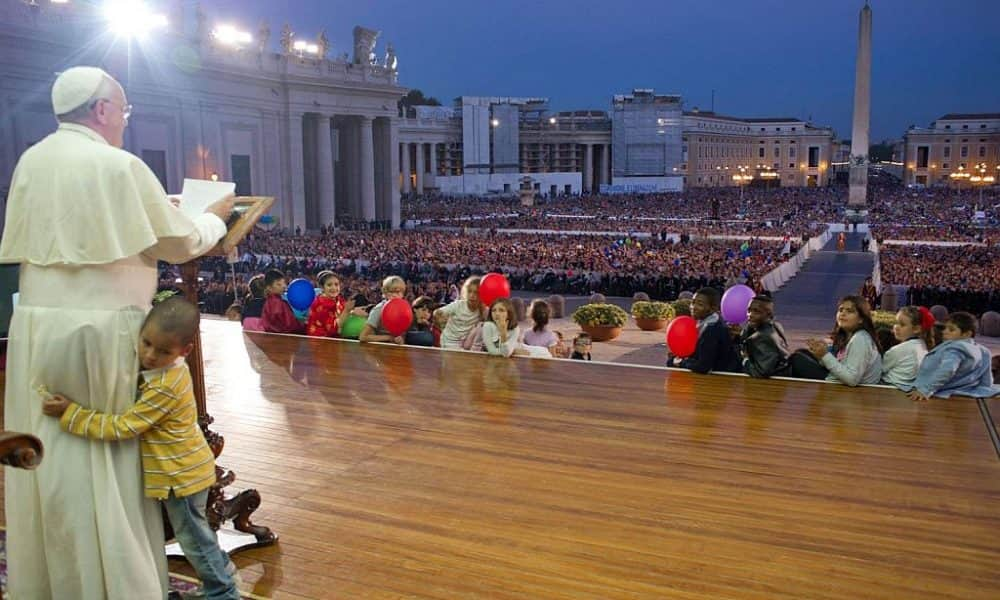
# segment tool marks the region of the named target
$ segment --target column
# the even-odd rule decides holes
[[[867,189],[870,113],[871,42],[872,28],[872,12],[870,6],[866,3],[859,13],[858,44],[856,63],[851,149],[851,161],[849,175],[849,195],[848,204],[852,206],[862,206],[866,204]]]
[[[425,188],[431,188],[436,187],[436,180],[438,172],[438,156],[437,151],[439,144],[435,143],[432,143],[428,145],[429,151],[429,158],[426,166],[427,170],[425,181]]]
[[[389,203],[389,217],[392,229],[399,229],[401,220],[401,213],[400,192],[397,178],[392,178],[390,182],[391,187]],[[389,141],[390,147],[394,148],[398,147],[399,127],[399,121],[395,118],[389,118]],[[397,157],[397,153],[392,153],[391,156],[392,163],[390,172],[394,173],[398,171]],[[409,175],[407,171],[407,180]]]
[[[593,144],[585,144],[585,161],[583,171],[583,191],[586,192],[592,191],[593,179],[592,168],[593,162]]]
[[[601,146],[601,169],[599,179],[601,184],[610,184],[610,152],[611,148],[609,144],[606,144]]]
[[[316,121],[317,179],[317,197],[319,225],[323,226],[332,225],[335,220],[335,199],[333,155],[330,121],[328,116],[318,115]]]
[[[401,144],[402,154],[402,192],[408,194],[412,191],[411,176],[410,144],[408,143]]]
[[[424,194],[424,185],[425,181],[424,177],[425,169],[425,165],[424,144],[422,143],[415,144],[416,150],[416,190],[417,194]]]
[[[290,179],[288,185],[288,203],[283,207],[282,214],[285,221],[279,225],[294,231],[297,226],[304,231],[306,227],[304,163],[303,142],[303,113],[293,113],[289,115],[287,135],[288,150],[287,161],[287,169]]]
[[[374,154],[373,125],[373,118],[363,115],[360,119],[360,128],[361,192],[360,201],[361,199],[362,219],[366,221],[371,221],[375,219]]]

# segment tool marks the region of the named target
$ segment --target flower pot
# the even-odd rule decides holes
[[[643,331],[658,331],[663,330],[667,326],[668,320],[666,319],[640,318],[635,316],[636,325]]]
[[[595,325],[581,325],[581,329],[588,334],[589,334],[593,342],[600,342],[612,340],[618,337],[622,331],[622,327],[615,326]]]

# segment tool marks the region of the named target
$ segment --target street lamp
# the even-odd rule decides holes
[[[234,25],[223,24],[217,26],[212,32],[212,36],[221,44],[238,48],[250,44],[253,40],[252,35],[248,32],[239,30]]]
[[[547,135],[548,129],[544,122],[539,122],[540,136],[540,140],[541,148],[540,152],[544,154],[544,158],[540,157],[542,164],[541,168],[542,172],[552,172],[552,153],[547,143]],[[556,117],[550,117],[547,119],[548,127],[555,128],[557,121]]]
[[[779,173],[773,171],[771,165],[758,165],[758,169],[763,169],[763,172],[759,173],[759,176],[767,182],[766,186],[769,190],[771,184],[769,183],[772,181],[779,177],[780,177]]]
[[[749,173],[749,166],[739,166],[738,168],[740,172],[732,176],[733,179],[739,187],[740,191],[740,203],[741,211],[745,216],[748,212],[744,202],[744,187],[754,179],[753,175]]]
[[[986,163],[980,163],[975,166],[978,175],[969,176],[969,181],[974,185],[979,186],[979,201],[977,206],[977,210],[982,207],[983,201],[983,188],[987,185],[992,185],[996,180],[993,175],[986,175],[987,169]]]
[[[949,178],[955,182],[956,188],[960,195],[961,188],[960,185],[962,180],[969,179],[971,177],[969,173],[965,171],[965,165],[959,165],[958,170],[959,171],[949,174]]]
[[[293,51],[301,58],[307,54],[317,56],[319,53],[319,48],[318,44],[313,43],[303,40],[295,40],[292,45]]]

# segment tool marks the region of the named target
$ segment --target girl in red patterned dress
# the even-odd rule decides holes
[[[341,281],[332,271],[323,271],[318,276],[318,282],[322,291],[315,299],[310,308],[306,326],[306,335],[321,337],[336,337],[347,318],[354,308],[354,300],[346,300],[341,294]]]

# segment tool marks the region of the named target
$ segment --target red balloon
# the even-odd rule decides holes
[[[489,273],[481,279],[479,287],[479,295],[481,303],[488,307],[492,305],[495,300],[501,298],[509,298],[511,294],[510,284],[504,275],[499,273]]]
[[[413,314],[410,306],[403,298],[394,298],[386,303],[383,307],[381,315],[381,321],[384,329],[394,336],[401,336],[408,330],[413,320]]]
[[[698,334],[696,321],[692,317],[684,315],[674,318],[667,327],[666,334],[666,341],[668,348],[673,355],[678,357],[685,358],[691,356],[694,352],[697,344]]]

